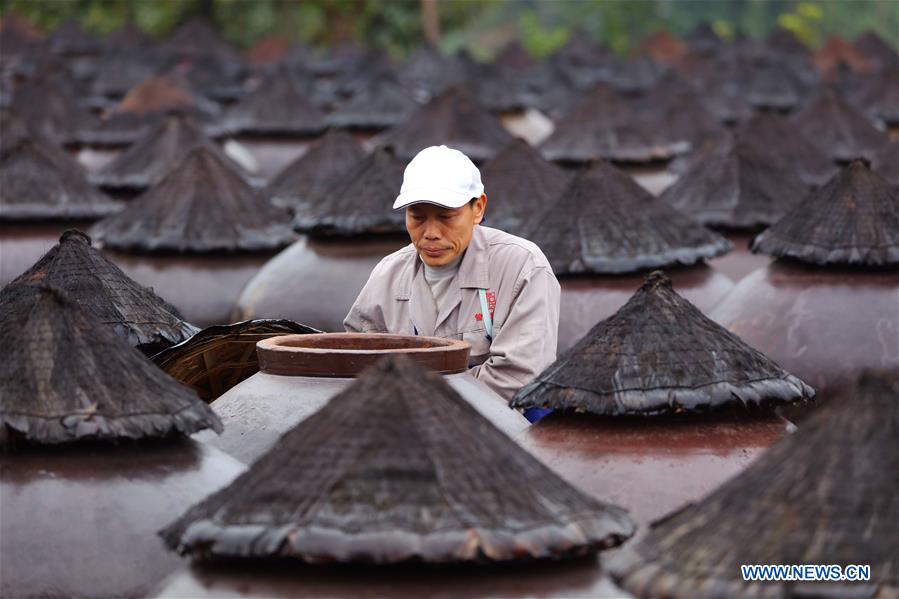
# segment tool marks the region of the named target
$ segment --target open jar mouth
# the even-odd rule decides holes
[[[434,337],[375,333],[324,333],[320,334],[286,335],[273,337],[259,341],[256,346],[260,369],[264,373],[286,376],[301,376],[351,378],[357,376],[362,370],[388,355],[404,355],[433,371],[442,374],[463,373],[468,367],[470,344],[464,341]]]

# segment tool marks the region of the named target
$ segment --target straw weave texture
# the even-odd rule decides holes
[[[248,176],[204,133],[202,129],[189,115],[181,113],[172,113],[158,123],[143,137],[90,177],[91,182],[102,187],[113,188],[144,189],[159,182],[172,170],[183,162],[189,152],[196,148],[205,148],[247,180]]]
[[[838,170],[827,152],[821,147],[808,141],[790,123],[787,118],[769,111],[759,113],[741,125],[738,129],[738,137],[759,148],[764,148],[770,158],[770,162],[779,162],[788,173],[796,175],[806,185],[822,185]]]
[[[668,278],[659,271],[648,276],[644,284],[617,313],[594,326],[582,339],[518,392],[512,403],[513,407],[544,407],[613,416],[700,412],[727,406],[772,406],[815,397],[813,389],[701,313],[697,308],[674,291]]]
[[[186,435],[207,428],[221,432],[220,420],[194,393],[161,371],[58,289],[45,285],[14,285],[5,288],[0,298],[0,424],[37,443],[48,444],[68,442],[89,438],[110,439],[160,437],[176,432]]]
[[[271,181],[262,195],[278,206],[294,209],[298,206],[315,204],[326,193],[345,181],[346,174],[365,157],[365,152],[352,135],[346,132],[333,129],[312,145],[307,152],[290,163]]]
[[[876,129],[861,112],[851,106],[832,91],[826,91],[821,93],[791,117],[791,122],[798,132],[820,147],[826,149],[833,160],[846,162],[860,158],[872,159],[875,153],[887,143],[888,137]]]
[[[554,203],[570,182],[571,175],[546,160],[524,140],[515,140],[481,169],[481,177],[488,197],[487,220],[490,226],[515,234],[519,233],[528,217],[536,211],[545,209],[547,205]]]
[[[325,118],[323,113],[309,101],[287,68],[281,67],[262,81],[257,88],[246,96],[229,111],[224,120],[223,129],[230,133],[244,133],[266,135],[298,135],[305,136],[316,135],[325,130]]]
[[[38,220],[47,219],[96,219],[118,212],[123,208],[122,203],[109,198],[89,184],[81,167],[65,152],[33,136],[11,131],[18,138],[10,143],[3,142],[0,152],[0,221]],[[2,136],[8,134],[4,129]]]
[[[583,163],[601,158],[613,160],[641,162],[665,159],[686,152],[690,145],[681,139],[674,138],[647,115],[638,113],[633,104],[607,86],[601,85],[595,88],[574,105],[556,125],[554,131],[541,146],[541,151],[547,159],[560,162]]]
[[[30,268],[9,284],[48,284],[62,290],[73,300],[89,311],[98,321],[111,328],[119,336],[146,354],[152,354],[191,337],[199,329],[183,321],[176,308],[155,294],[152,289],[144,287],[127,276],[98,250],[91,247],[91,239],[80,231],[72,229],[63,233],[58,243]]]
[[[406,121],[390,131],[385,138],[384,144],[392,147],[397,157],[408,162],[422,149],[435,145],[446,145],[462,152],[474,162],[482,162],[492,158],[512,141],[512,137],[497,119],[478,103],[471,93],[461,87],[451,87],[412,114]]]
[[[204,329],[186,341],[162,351],[152,357],[153,362],[169,375],[195,391],[205,402],[210,403],[232,387],[259,371],[256,347],[258,341],[279,335],[317,333],[322,331],[289,320],[259,319],[224,325],[215,325]]]
[[[90,233],[106,247],[130,252],[195,252],[262,251],[275,250],[288,244],[296,238],[291,229],[287,212],[260,198],[232,167],[206,148],[196,148],[190,152],[181,164],[167,175],[156,185],[131,202],[125,210],[94,225]]]
[[[737,229],[754,228],[774,223],[804,197],[808,190],[797,175],[768,151],[767,145],[727,134],[704,147],[692,161],[692,165],[684,175],[661,195],[661,199],[703,224]]]
[[[418,104],[392,74],[383,73],[368,81],[346,102],[342,104],[326,118],[328,125],[353,129],[384,129],[400,125],[418,108]]]
[[[391,208],[403,181],[404,166],[388,149],[380,148],[365,158],[344,174],[343,183],[333,187],[316,199],[314,203],[302,204],[295,207],[294,227],[299,231],[326,235],[352,235],[366,233],[396,233],[405,232],[405,216],[403,211],[395,211]]]
[[[729,252],[732,246],[726,239],[704,227],[663,201],[652,196],[627,175],[605,161],[600,161],[577,176],[556,202],[534,215],[523,228],[523,236],[537,244],[547,256],[555,274],[592,273],[622,273],[681,264],[688,265]]]
[[[855,161],[836,175],[822,188],[813,192],[782,219],[756,237],[752,243],[752,250],[778,257],[792,258],[813,264],[848,264],[870,266],[886,266],[899,265],[899,196],[891,185],[861,161]]]
[[[598,502],[570,486],[488,422],[437,375],[423,370],[406,357],[386,359],[362,374],[355,383],[281,438],[277,445],[234,483],[196,506],[163,533],[169,545],[193,556],[288,556],[312,562],[345,561],[367,562],[508,560],[560,556],[616,545],[633,533],[633,524],[624,510]]]
[[[639,597],[733,597],[742,596],[891,597],[899,593],[899,460],[899,381],[895,373],[873,372],[862,376],[860,381],[835,396],[796,431],[760,457],[742,473],[699,502],[673,514],[653,526],[648,536],[613,564],[613,575],[627,590]],[[871,582],[854,582],[843,585],[818,583],[744,583],[740,574],[740,564],[868,564],[871,568]]]

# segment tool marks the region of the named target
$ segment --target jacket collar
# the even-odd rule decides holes
[[[487,244],[483,230],[480,225],[475,225],[469,245],[460,265],[457,277],[459,288],[477,288],[490,289],[487,253]]]
[[[480,225],[475,225],[469,245],[460,264],[457,276],[458,288],[477,288],[489,289],[490,285],[487,252],[487,243],[484,232]],[[404,300],[408,301],[411,297],[413,280],[416,274],[423,266],[413,246],[410,243],[410,247],[413,259],[409,261],[394,286],[394,295],[396,300]]]

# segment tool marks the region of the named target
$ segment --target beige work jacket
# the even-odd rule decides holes
[[[448,294],[442,305],[436,305],[425,277],[423,265],[412,243],[385,257],[374,269],[344,321],[347,332],[380,332],[427,335],[464,340],[471,344],[470,372],[508,400],[523,385],[529,382],[556,358],[560,297],[560,286],[546,258],[538,247],[531,242],[496,229],[476,225],[470,242],[455,276],[459,294]],[[485,289],[493,323],[493,339],[488,339],[478,293],[479,287]],[[437,323],[432,331],[426,324],[433,322]]]

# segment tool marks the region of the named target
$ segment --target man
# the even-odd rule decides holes
[[[393,209],[404,209],[411,244],[386,257],[374,269],[343,324],[348,332],[384,332],[461,339],[472,344],[470,373],[508,400],[556,358],[560,287],[545,256],[535,244],[504,232],[481,226],[487,203],[478,168],[462,153],[444,146],[424,148],[406,168],[402,187]]]

